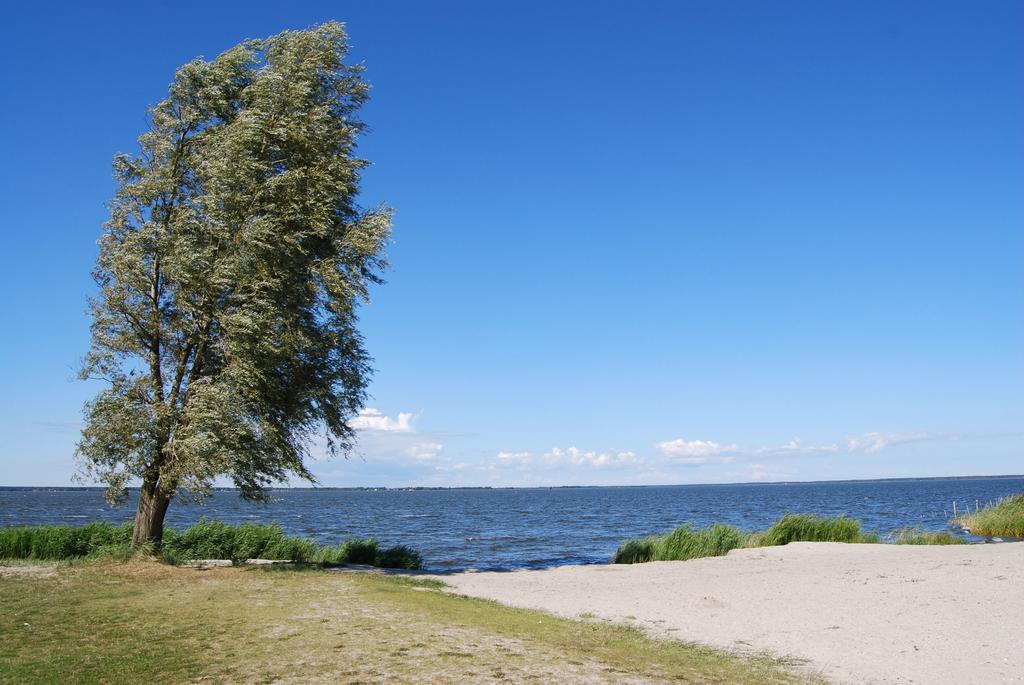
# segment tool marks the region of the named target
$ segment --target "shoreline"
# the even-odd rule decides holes
[[[649,634],[746,653],[766,652],[807,662],[805,668],[837,682],[874,683],[941,682],[1021,682],[1024,677],[1024,585],[1019,572],[1024,566],[1024,543],[930,546],[795,542],[785,546],[735,550],[721,557],[627,565],[588,565],[502,572],[467,572],[432,576],[457,593],[572,618],[592,618],[643,627]]]

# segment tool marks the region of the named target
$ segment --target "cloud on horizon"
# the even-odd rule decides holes
[[[585,451],[575,446],[564,448],[555,447],[545,452],[502,450],[489,460],[473,464],[462,464],[462,468],[491,473],[506,471],[521,474],[538,470],[552,472],[562,469],[615,469],[621,474],[630,467],[642,468],[645,473],[672,473],[676,467],[697,467],[749,462],[744,473],[751,480],[793,477],[794,472],[771,462],[778,458],[877,453],[891,446],[930,440],[953,439],[959,437],[952,434],[933,434],[922,431],[909,432],[870,432],[831,443],[807,444],[797,437],[781,445],[753,447],[711,440],[678,438],[654,443],[654,454],[644,456],[632,451],[608,450]]]
[[[441,434],[419,434],[414,425],[416,414],[403,411],[392,417],[375,408],[367,407],[350,424],[362,434],[360,451],[396,464],[405,463],[439,471],[446,471],[456,467],[460,470],[497,471],[523,471],[530,468],[552,471],[564,468],[606,469],[695,467],[730,464],[739,460],[752,462],[749,475],[754,479],[762,479],[774,471],[765,464],[768,459],[788,457],[807,457],[850,454],[875,454],[893,446],[926,441],[958,438],[953,434],[935,434],[924,431],[884,432],[869,432],[827,443],[805,443],[798,436],[779,446],[748,446],[708,439],[688,439],[681,437],[654,443],[654,453],[648,456],[629,450],[585,450],[573,445],[567,448],[553,447],[545,452],[525,450],[500,450],[494,457],[480,461],[467,460],[457,461],[445,451],[445,445],[437,439]]]
[[[528,451],[515,452],[505,451],[500,451],[493,461],[498,466],[541,466],[548,467],[573,466],[583,466],[598,467],[631,465],[641,463],[641,461],[634,452],[624,451],[585,451],[574,446],[564,449],[555,447],[544,453],[536,455]]]
[[[777,445],[746,445],[703,437],[682,437],[654,442],[647,450],[609,448],[587,449],[574,445],[544,449],[504,449],[493,453],[483,446],[462,441],[477,434],[425,431],[416,425],[419,414],[410,411],[391,416],[376,408],[365,408],[353,422],[360,435],[355,459],[324,468],[323,476],[360,484],[465,486],[470,485],[519,486],[645,484],[688,482],[734,482],[797,479],[804,469],[792,461],[820,457],[828,458],[817,463],[833,468],[843,456],[876,454],[892,447],[925,441],[959,439],[963,435],[922,431],[868,432],[826,442],[806,442],[797,437]]]
[[[688,441],[682,438],[655,443],[656,451],[678,463],[691,464],[709,463],[715,457],[720,457],[719,461],[732,457],[791,456],[818,456],[836,454],[877,453],[888,447],[910,443],[934,440],[955,439],[960,436],[953,434],[934,434],[923,431],[907,432],[870,432],[855,436],[848,436],[844,440],[825,444],[806,444],[797,436],[781,446],[746,447],[735,444],[722,444],[714,441],[697,439]]]

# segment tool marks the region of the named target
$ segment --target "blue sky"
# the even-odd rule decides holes
[[[344,21],[375,90],[363,116],[372,129],[360,149],[374,164],[365,177],[363,203],[396,207],[392,269],[362,319],[377,370],[356,458],[314,463],[323,485],[483,485],[677,483],[1022,473],[1024,465],[1024,3],[892,2],[622,2],[23,3],[5,10],[7,52],[0,118],[8,137],[0,170],[4,323],[0,340],[0,485],[69,484],[82,403],[98,389],[73,377],[89,340],[85,306],[105,202],[112,196],[111,156],[134,148],[147,107],[161,98],[176,66],[198,55],[212,57],[241,40],[333,19]]]

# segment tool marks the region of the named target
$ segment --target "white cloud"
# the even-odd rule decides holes
[[[373,408],[365,408],[352,420],[350,425],[358,430],[404,433],[413,432],[412,421],[414,417],[413,413],[403,412],[399,413],[396,419],[383,414],[380,410]]]
[[[715,454],[721,451],[721,444],[711,441],[696,440],[688,441],[682,438],[678,439],[656,443],[655,447],[664,454],[671,456],[703,456],[709,454]]]
[[[368,453],[385,463],[416,465],[421,483],[450,484],[449,477],[474,485],[480,482],[532,484],[571,483],[678,482],[681,467],[699,468],[702,475],[716,473],[715,467],[740,462],[742,467],[725,474],[738,480],[768,481],[791,479],[797,473],[785,468],[788,458],[872,454],[892,446],[911,442],[948,438],[952,436],[917,432],[870,432],[828,443],[806,442],[797,437],[776,446],[748,446],[711,440],[678,438],[655,443],[647,455],[625,450],[586,450],[576,446],[554,447],[546,451],[502,450],[489,459],[462,461],[442,441],[444,436],[416,430],[413,425],[415,414],[405,413],[390,417],[375,409],[367,409],[359,417],[357,427],[367,432],[363,437],[371,443]],[[702,478],[695,473],[691,478]]]
[[[769,474],[764,464],[752,464],[750,468],[750,477],[754,480],[764,480],[768,478]]]
[[[420,462],[428,462],[433,460],[439,456],[444,448],[443,444],[434,442],[417,442],[405,449],[407,454]]]
[[[723,445],[714,441],[698,440],[692,440],[688,441],[682,438],[678,438],[674,440],[658,442],[655,446],[658,451],[667,456],[677,463],[698,464],[708,462],[710,457],[714,457],[737,449],[737,445]]]
[[[953,437],[948,435],[936,435],[921,431],[915,432],[870,432],[857,436],[848,436],[844,441],[825,444],[806,444],[797,437],[778,447],[763,447],[753,452],[754,454],[779,456],[792,455],[803,455],[808,456],[838,454],[877,453],[888,447],[908,443]]]
[[[866,433],[858,437],[847,438],[847,451],[854,452],[876,453],[889,446],[934,439],[938,437],[925,432],[892,432],[884,433],[874,432]]]
[[[501,464],[528,464],[533,462],[533,454],[527,451],[520,452],[500,451],[496,457],[497,461]]]
[[[762,447],[751,451],[752,454],[761,455],[818,455],[838,453],[842,450],[841,446],[837,443],[823,444],[806,444],[798,437],[794,437],[788,442],[782,445],[773,447]]]
[[[598,466],[626,465],[638,463],[637,455],[632,452],[619,452],[609,451],[599,452],[591,451],[585,452],[574,446],[564,450],[556,447],[542,456],[546,463],[559,465],[564,464]]]
[[[655,443],[654,447],[660,455],[660,459],[646,459],[631,451],[585,451],[575,446],[564,448],[555,447],[543,453],[527,451],[500,451],[486,468],[491,469],[512,468],[522,470],[529,468],[553,469],[578,467],[605,468],[636,466],[692,466],[717,465],[768,457],[816,456],[878,452],[889,446],[943,437],[921,432],[887,433],[871,432],[832,443],[805,443],[798,436],[781,445],[766,447],[747,447],[732,443],[724,443],[711,440],[678,438]],[[748,472],[749,477],[757,480],[786,475],[756,463]]]
[[[932,434],[918,430],[917,432],[872,432],[846,438],[841,442],[821,443],[805,443],[798,436],[779,446],[746,447],[734,444],[724,444],[708,440],[686,440],[682,438],[655,443],[655,448],[673,464],[694,465],[732,462],[737,457],[792,456],[820,456],[840,454],[877,453],[890,446],[922,441],[954,438],[957,436],[946,434]]]
[[[556,447],[542,454],[537,455],[528,451],[515,452],[509,451],[502,451],[498,452],[494,461],[495,466],[521,466],[534,465],[548,467],[579,466],[600,467],[623,466],[637,464],[642,462],[633,451],[585,451],[572,446],[564,449]]]

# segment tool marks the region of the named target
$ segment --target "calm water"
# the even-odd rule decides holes
[[[482,490],[380,490],[291,489],[274,491],[274,502],[260,505],[243,502],[232,490],[217,491],[204,505],[171,504],[167,521],[171,527],[185,527],[203,516],[234,522],[277,522],[288,532],[333,544],[350,537],[374,537],[386,544],[407,544],[423,552],[428,566],[435,569],[533,567],[607,561],[623,539],[667,530],[687,521],[699,527],[721,521],[746,529],[765,528],[786,512],[810,512],[833,516],[843,514],[860,519],[867,529],[883,534],[907,525],[934,530],[945,529],[955,500],[959,507],[992,501],[1024,490],[1024,477],[808,483]],[[106,505],[99,489],[0,489],[0,526],[52,523],[80,524],[91,520],[126,521],[132,517],[134,502],[116,510]]]

